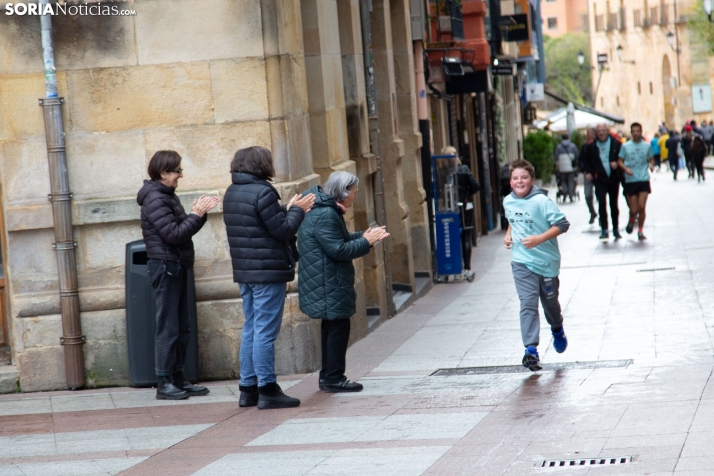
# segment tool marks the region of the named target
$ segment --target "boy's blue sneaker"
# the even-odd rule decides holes
[[[539,355],[535,346],[528,346],[525,351],[525,353],[522,361],[522,365],[532,371],[537,371],[542,370],[539,360]]]
[[[557,353],[562,353],[567,349],[568,343],[567,338],[564,333],[564,329],[562,327],[559,333],[552,332],[553,338],[553,346]]]

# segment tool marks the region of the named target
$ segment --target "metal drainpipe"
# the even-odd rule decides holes
[[[53,246],[57,253],[63,335],[59,341],[64,347],[67,388],[72,389],[82,388],[85,384],[85,376],[83,346],[86,337],[82,335],[81,327],[75,254],[76,244],[73,239],[73,231],[71,213],[71,203],[72,195],[69,188],[62,113],[63,98],[58,97],[53,51],[51,17],[47,15],[40,16],[46,84],[46,98],[39,100],[43,109],[50,177],[51,193],[48,197],[52,205],[54,222],[55,242]],[[40,0],[40,6],[44,7],[48,0]]]

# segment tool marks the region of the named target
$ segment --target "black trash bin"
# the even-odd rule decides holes
[[[155,295],[148,278],[147,264],[148,258],[143,239],[126,244],[126,320],[130,382],[132,387],[144,387],[157,386],[157,377],[155,373],[155,356],[156,310]],[[194,273],[192,268],[188,273],[188,299],[191,334],[185,365],[184,373],[186,378],[194,384],[198,379],[197,314]]]

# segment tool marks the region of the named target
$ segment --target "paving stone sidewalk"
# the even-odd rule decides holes
[[[563,256],[561,298],[570,345],[565,354],[555,354],[544,319],[539,350],[547,369],[537,373],[523,372],[517,298],[510,269],[510,253],[501,246],[502,231],[483,238],[474,254],[475,281],[439,285],[416,304],[349,349],[348,376],[366,385],[362,393],[330,395],[317,390],[317,374],[280,377],[284,390],[302,400],[300,408],[270,411],[237,408],[237,382],[213,382],[210,395],[181,402],[160,402],[153,399],[153,391],[128,388],[0,396],[0,476],[125,474],[130,475],[463,475],[714,475],[714,382],[710,382],[714,363],[712,336],[714,321],[714,185],[680,179],[677,183],[665,172],[653,175],[645,243],[628,234],[621,241],[598,242],[599,228],[587,224],[589,216],[584,202],[560,205],[572,223],[570,232],[559,239]],[[621,198],[621,228],[627,223],[627,207]]]

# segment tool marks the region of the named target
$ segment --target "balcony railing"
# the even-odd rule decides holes
[[[666,4],[662,4],[661,8],[660,25],[668,25],[672,22],[673,18],[673,6]]]
[[[608,15],[607,31],[611,31],[619,29],[619,14],[617,13],[612,13]]]
[[[641,10],[633,10],[633,14],[634,24],[635,27],[643,27],[643,23],[642,14]]]

